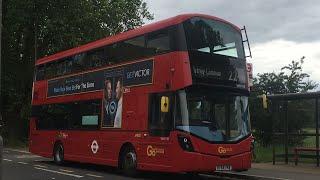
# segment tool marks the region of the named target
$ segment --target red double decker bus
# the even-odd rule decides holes
[[[65,51],[37,60],[33,88],[32,111],[30,123],[30,139],[29,146],[30,152],[44,157],[53,158],[56,163],[61,164],[65,160],[98,164],[118,167],[129,174],[138,170],[145,170],[171,172],[211,172],[217,170],[245,170],[251,167],[251,137],[248,104],[248,83],[246,71],[246,62],[241,31],[238,27],[226,21],[216,17],[198,14],[186,14],[167,19]]]

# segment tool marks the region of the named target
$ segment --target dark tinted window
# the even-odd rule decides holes
[[[173,110],[172,106],[174,102],[172,96],[171,96],[167,94],[155,94],[150,96],[149,107],[149,130],[151,135],[154,136],[168,136],[173,126]],[[164,96],[168,96],[169,98],[169,105],[168,103],[169,108],[169,112],[161,112],[161,97]]]
[[[145,40],[144,36],[140,36],[138,37],[124,41],[125,42],[120,43],[120,49],[121,49],[123,53],[123,57],[121,59],[125,60],[129,60],[141,58],[147,56],[145,52],[146,51],[145,44]]]
[[[45,77],[45,69],[44,65],[40,65],[36,67],[36,72],[35,70],[36,75],[35,73],[36,81],[43,80]]]
[[[101,48],[97,50],[90,51],[87,53],[86,54],[85,61],[86,65],[86,69],[94,68],[99,67],[100,67],[106,64],[106,59],[105,55],[104,48]]]
[[[82,54],[78,54],[74,56],[71,59],[72,63],[71,70],[72,68],[72,72],[77,72],[81,71],[85,69],[85,61],[86,53],[80,53]]]
[[[54,74],[58,76],[66,74],[67,70],[67,68],[66,64],[67,64],[66,60],[61,60],[63,61],[58,61],[56,67],[57,65],[56,70],[56,74]]]
[[[166,52],[170,50],[170,43],[169,39],[168,30],[166,29],[164,30],[163,30],[155,32],[148,34],[147,39],[147,45],[148,53],[150,53],[150,55],[158,54],[161,53]]]
[[[244,53],[241,34],[240,32],[230,25],[222,22],[203,18],[196,17],[191,19],[184,22],[184,27],[189,50],[197,51],[210,54],[215,54],[239,58],[244,58]]]
[[[73,102],[67,103],[53,104],[37,106],[32,107],[34,108],[32,116],[37,118],[37,129],[42,130],[68,129],[96,129],[99,127],[101,106],[101,100],[91,100],[89,101]]]
[[[46,64],[46,71],[45,69],[46,74],[45,75],[46,79],[54,77],[56,74],[56,63],[54,62],[52,63],[50,63]]]
[[[84,71],[91,69],[108,65],[112,65],[123,62],[131,60],[144,58],[167,52],[171,50],[180,50],[175,46],[179,45],[180,40],[185,38],[182,36],[177,35],[178,26],[171,27],[160,30],[119,42],[96,49],[85,52],[50,63],[48,63],[44,66],[43,66],[41,71],[37,71],[36,77],[39,76],[36,80],[47,79],[67,74],[79,72]],[[169,40],[174,38],[176,42],[172,42]],[[40,70],[40,65],[35,68]],[[182,33],[179,31],[180,35]]]

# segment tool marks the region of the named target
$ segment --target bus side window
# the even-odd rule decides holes
[[[64,75],[66,72],[66,61],[65,60],[61,60],[59,61],[58,61],[57,65],[57,69],[56,76]]]
[[[86,56],[86,53],[80,53],[82,54],[78,54],[72,57],[72,72],[78,72],[84,70],[85,68],[84,60]]]
[[[85,65],[86,67],[84,68],[88,69],[101,67],[105,61],[104,57],[105,59],[104,49],[102,48],[99,49],[90,51],[85,54],[87,54],[85,60]]]
[[[137,36],[139,37],[132,38],[122,42],[121,44],[121,48],[123,53],[123,60],[126,61],[127,61],[144,57],[146,56],[145,53],[146,50],[145,45],[145,37],[143,36]]]
[[[44,80],[45,78],[45,66],[43,65],[38,65],[40,66],[36,66],[35,77],[36,81]]]
[[[53,78],[56,74],[56,64],[57,63],[54,62],[46,64],[46,72],[45,70],[46,74],[46,79],[48,79]]]
[[[169,136],[171,129],[172,131],[173,121],[173,115],[172,117],[173,111],[173,99],[171,95],[165,94],[154,94],[150,96],[149,105],[149,131],[151,136]],[[164,97],[168,97],[167,103],[166,106],[168,106],[168,112],[163,111],[163,108],[161,111],[161,101]]]
[[[150,55],[160,54],[161,53],[168,52],[170,49],[170,44],[168,32],[168,29],[164,29],[159,31],[153,32],[147,35],[147,49],[149,54],[150,52]]]

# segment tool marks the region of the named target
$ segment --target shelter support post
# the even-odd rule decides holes
[[[285,163],[288,164],[288,101],[285,101],[284,104],[285,116],[284,120],[285,118]]]
[[[319,99],[318,96],[315,100],[315,115],[316,131],[316,149],[319,149]],[[319,168],[319,151],[316,151],[317,161],[317,165]]]

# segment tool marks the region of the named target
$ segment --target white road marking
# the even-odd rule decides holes
[[[75,171],[64,169],[59,169],[59,170],[64,172],[71,173]]]
[[[6,150],[2,151],[5,153],[9,153],[10,152]]]
[[[11,162],[13,160],[8,159],[4,159],[2,160]]]
[[[40,170],[54,173],[63,175],[70,176],[78,178],[82,178],[83,176],[75,174],[66,173],[52,170],[48,169],[41,168],[35,167],[33,168]]]
[[[13,149],[9,148],[7,148],[5,149],[10,151],[23,153],[30,154],[30,152],[22,150]]]
[[[19,159],[26,159],[35,158],[39,158],[39,156],[35,155],[31,155],[27,154],[29,155],[16,155],[15,157]]]
[[[85,175],[97,178],[103,178],[103,176],[96,175],[92,174],[87,174]]]
[[[45,166],[36,164],[33,166],[43,168],[47,168],[47,166]]]
[[[18,162],[16,163],[27,165],[29,163],[23,162]]]

